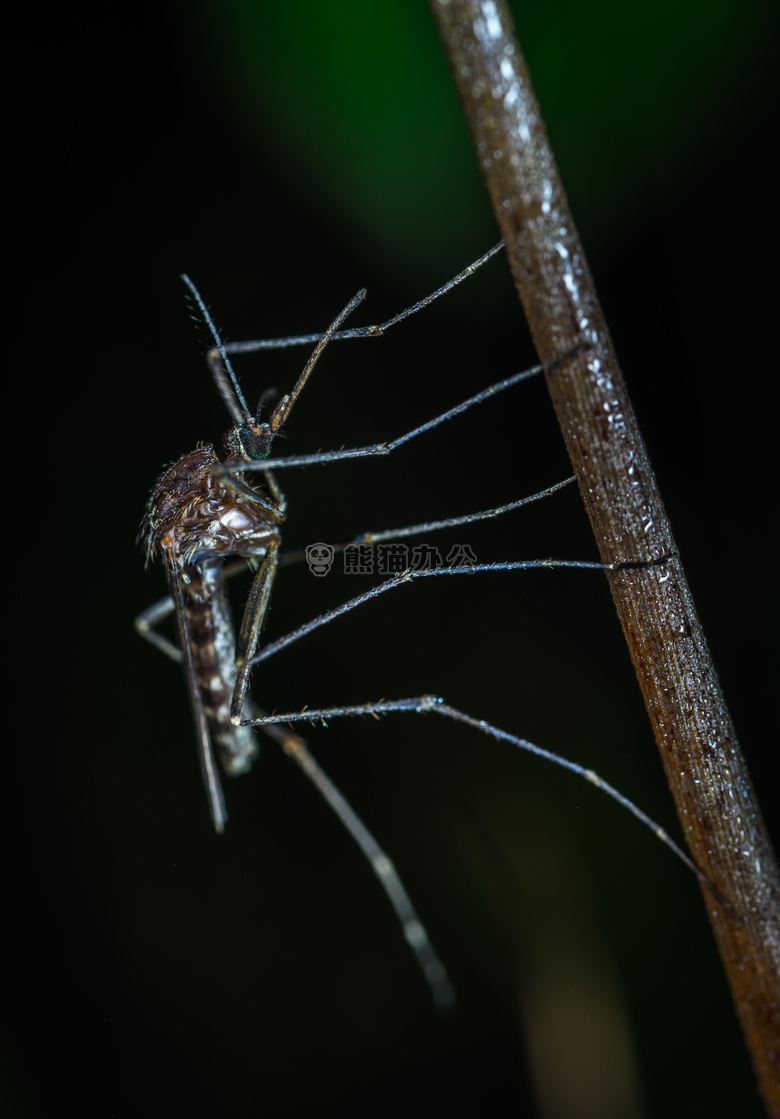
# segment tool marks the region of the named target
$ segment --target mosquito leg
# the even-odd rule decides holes
[[[181,662],[182,656],[180,649],[165,637],[155,632],[155,628],[175,611],[175,606],[173,597],[169,595],[155,603],[142,612],[135,620],[135,627],[138,634],[174,661]]]
[[[482,720],[476,719],[450,706],[437,696],[425,695],[412,698],[363,704],[264,716],[249,721],[247,725],[269,729],[270,724],[306,721],[325,725],[332,718],[366,715],[378,718],[382,715],[395,712],[434,713],[466,725],[552,763],[588,781],[630,812],[674,853],[696,876],[709,893],[730,912],[728,904],[710,879],[667,833],[663,828],[615,788],[593,771],[524,739],[513,735]]]
[[[433,947],[397,872],[392,862],[334,784],[311,755],[304,740],[285,728],[265,721],[260,717],[258,725],[279,743],[313,783],[362,851],[390,902],[401,925],[403,933],[431,990],[436,1008],[441,1011],[449,1010],[454,1006],[455,996],[444,966]]]
[[[239,721],[247,691],[249,675],[260,634],[265,618],[276,572],[280,542],[279,537],[273,537],[270,542],[262,562],[254,578],[244,611],[237,641],[235,661],[237,673],[231,705],[231,717],[234,723]]]
[[[457,527],[494,518],[552,495],[575,481],[575,475],[570,477],[535,494],[501,506],[471,514],[379,532],[366,532],[357,536],[352,540],[334,546],[335,551],[342,552],[351,546],[363,544],[374,544],[453,527]],[[280,557],[280,566],[288,566],[300,562],[307,557],[305,550],[285,553]]]
[[[365,337],[380,337],[393,326],[426,307],[471,276],[484,264],[503,248],[503,242],[499,242],[455,277],[426,297],[380,324],[348,329],[334,332],[331,336],[333,340],[340,340]],[[324,333],[319,333],[264,340],[254,340],[224,344],[224,352],[228,354],[248,354],[266,350],[286,348],[317,343],[324,338]],[[215,349],[209,352],[209,365],[219,360],[219,351]]]
[[[387,592],[420,578],[478,574],[488,572],[554,568],[566,568],[608,571],[625,570],[661,564],[669,560],[672,556],[663,556],[656,559],[607,564],[594,561],[570,561],[550,559],[499,562],[490,564],[471,564],[452,567],[440,567],[420,569],[407,569],[310,621],[304,625],[260,649],[251,659],[250,665],[260,663],[308,634],[365,603]]]
[[[283,515],[286,508],[286,499],[273,473],[268,469],[263,472],[263,477],[274,502]]]
[[[186,612],[181,601],[177,603],[173,596],[166,596],[140,614],[134,622],[137,632],[171,659],[184,665],[196,727],[202,771],[215,828],[219,833],[223,830],[227,817],[222,790],[213,755],[213,749],[203,708],[187,630]],[[243,618],[237,646],[236,663],[239,673],[236,682],[234,696],[240,693],[240,705],[235,709],[239,715],[246,691],[250,666],[247,662],[255,649],[266,611],[275,572],[279,542],[276,538],[271,543],[262,564],[255,577]],[[179,647],[153,629],[175,611],[180,640]],[[223,568],[223,577],[227,579],[246,570],[248,562],[242,559]]]
[[[264,478],[271,494],[270,499],[259,493],[237,475],[249,467],[253,468],[257,464],[244,461],[229,460],[214,469],[213,473],[219,477],[220,483],[236,491],[271,522],[276,524],[285,520],[286,500],[272,472],[263,470]]]
[[[208,798],[213,825],[217,833],[223,832],[228,817],[200,690],[180,579],[180,572],[173,556],[166,552],[169,577],[179,636],[179,656],[183,661],[198,742],[201,771]]]
[[[182,657],[181,650],[169,640],[162,635],[155,632],[155,628],[173,613],[175,609],[174,597],[168,595],[146,609],[136,618],[134,623],[136,631],[139,635],[177,663],[181,663]],[[242,559],[230,564],[226,564],[223,570],[223,576],[226,580],[247,570],[248,562]]]
[[[544,499],[576,481],[576,476],[573,475],[535,494],[501,506],[471,514],[379,532],[367,532],[355,538],[352,544],[372,544],[438,530],[466,525],[485,520],[492,519],[519,508]],[[350,545],[338,546],[340,550]]]
[[[572,359],[583,351],[584,347],[578,347],[550,361],[515,374],[491,385],[416,428],[390,441],[355,448],[252,462],[227,462],[214,469],[215,475],[220,476],[241,471],[266,470],[321,464],[357,458],[386,455],[414,438],[439,426],[443,423],[519,383]]]

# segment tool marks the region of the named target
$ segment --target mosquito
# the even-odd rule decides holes
[[[592,771],[460,711],[432,694],[396,700],[268,715],[254,704],[247,690],[252,667],[317,629],[374,598],[417,578],[543,567],[572,567],[603,570],[644,565],[646,561],[614,565],[585,561],[536,560],[404,570],[262,649],[257,650],[279,562],[286,500],[274,474],[275,469],[389,454],[407,442],[550,367],[571,360],[573,353],[499,381],[394,440],[345,450],[273,459],[272,447],[327,344],[336,339],[379,336],[468,278],[502,247],[500,243],[442,287],[382,324],[342,330],[342,324],[365,298],[360,290],[322,334],[224,344],[194,283],[186,276],[181,277],[213,343],[207,353],[209,369],[232,420],[222,452],[203,444],[174,462],[163,474],[152,490],[139,533],[148,559],[160,557],[166,569],[169,594],[136,618],[136,631],[183,667],[195,725],[200,763],[214,829],[223,832],[228,816],[218,767],[231,777],[249,771],[257,755],[256,727],[274,739],[310,778],[364,853],[392,905],[439,1008],[446,1009],[454,1002],[453,988],[393,864],[289,724],[302,721],[323,723],[337,717],[408,712],[437,714],[534,753],[581,776],[618,801],[652,830],[721,901],[710,881],[659,825]],[[228,355],[313,343],[314,348],[292,391],[281,398],[262,422],[263,397],[256,414],[249,409]],[[575,480],[571,477],[543,491],[495,509],[356,538],[357,543],[372,543],[493,518],[550,495]],[[232,624],[224,580],[247,566],[254,575],[237,636]],[[174,614],[178,643],[157,632],[158,624]]]

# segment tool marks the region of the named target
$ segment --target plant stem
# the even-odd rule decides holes
[[[681,565],[671,531],[572,217],[506,4],[501,0],[430,0],[540,359],[543,363],[581,346],[580,355],[546,373],[546,380],[603,562],[669,559],[646,568],[609,573],[609,582],[685,835],[695,861],[729,902],[730,914],[707,893],[703,895],[769,1115],[780,1119],[780,874]]]

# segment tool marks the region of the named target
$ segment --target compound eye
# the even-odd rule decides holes
[[[269,455],[273,438],[264,423],[259,430],[253,430],[246,424],[240,424],[238,430],[240,443],[246,458],[253,460],[263,460]]]

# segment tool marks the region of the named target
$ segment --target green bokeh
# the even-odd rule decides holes
[[[303,191],[309,191],[389,262],[405,268],[453,237],[453,229],[472,234],[475,245],[489,242],[494,227],[430,12],[423,0],[341,0],[333,5],[307,0],[286,7],[250,0],[203,0],[201,27],[208,36],[211,62],[244,128],[254,135],[263,156]],[[553,5],[514,5],[515,18],[578,222],[585,236],[619,231],[650,192],[668,191],[734,126],[750,80],[768,58],[767,10],[761,0],[665,1],[646,6],[599,0],[588,4],[567,0]]]

